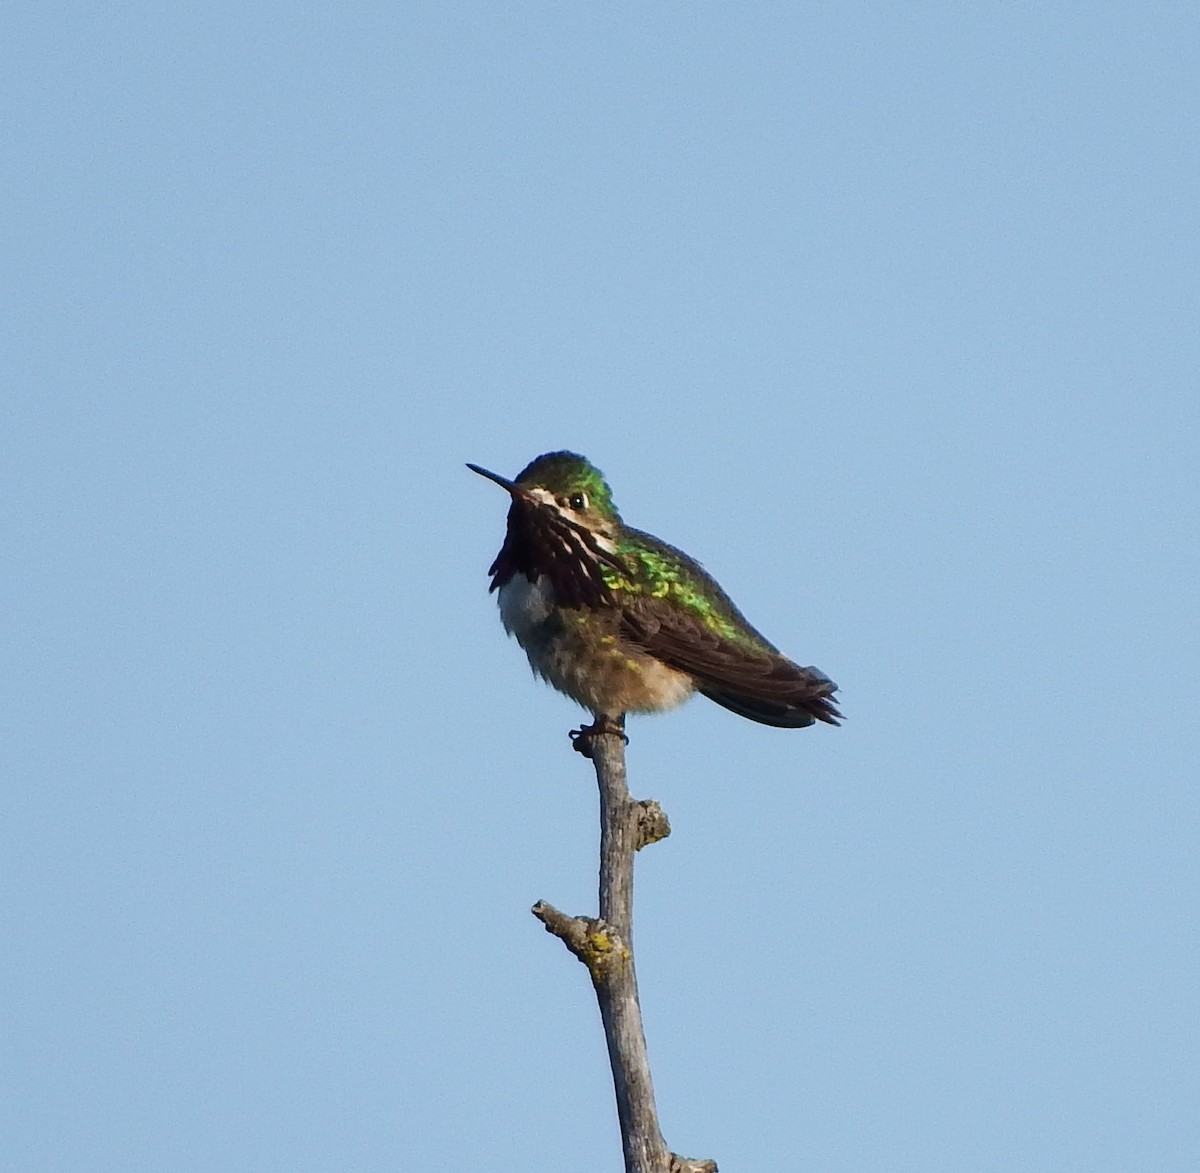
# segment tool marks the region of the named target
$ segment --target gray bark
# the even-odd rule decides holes
[[[587,966],[595,989],[607,1043],[627,1173],[716,1173],[716,1162],[683,1158],[670,1152],[659,1128],[639,1003],[633,951],[633,857],[637,850],[670,834],[669,824],[657,803],[632,801],[627,787],[623,736],[617,730],[589,732],[585,746],[575,743],[594,763],[600,794],[599,918],[571,917],[540,901],[531,911]]]

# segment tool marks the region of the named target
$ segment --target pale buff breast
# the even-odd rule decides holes
[[[593,612],[555,610],[549,583],[544,577],[532,584],[520,573],[499,589],[499,604],[504,627],[522,646],[534,671],[592,712],[614,716],[623,712],[652,712],[675,707],[693,694],[695,687],[693,679],[619,640]]]

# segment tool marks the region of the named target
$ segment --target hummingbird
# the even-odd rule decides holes
[[[842,715],[831,701],[837,686],[818,669],[794,664],[750,624],[718,584],[694,559],[660,539],[624,524],[603,474],[583,456],[566,450],[539,455],[511,480],[472,463],[466,467],[504,488],[510,497],[505,541],[488,571],[506,631],[520,643],[534,672],[594,714],[595,723],[572,733],[574,738],[604,732],[623,733],[625,714],[662,711],[676,706],[698,692],[737,714],[769,726],[798,729],[818,721],[837,726]]]

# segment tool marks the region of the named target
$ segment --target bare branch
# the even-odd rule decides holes
[[[639,1004],[633,953],[633,859],[636,851],[669,835],[671,826],[655,800],[632,801],[627,788],[623,736],[616,727],[587,730],[574,744],[594,762],[600,794],[600,839],[599,918],[571,917],[542,901],[533,906],[532,913],[586,965],[592,978],[606,1036],[622,1138],[626,1173],[716,1173],[716,1163],[679,1157],[668,1150],[659,1128]]]

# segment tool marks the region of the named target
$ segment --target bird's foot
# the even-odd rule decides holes
[[[588,758],[592,757],[592,740],[599,735],[614,734],[622,738],[626,745],[630,741],[624,730],[624,715],[616,719],[604,716],[598,716],[593,724],[585,725],[578,729],[570,730],[569,735],[574,749]]]

